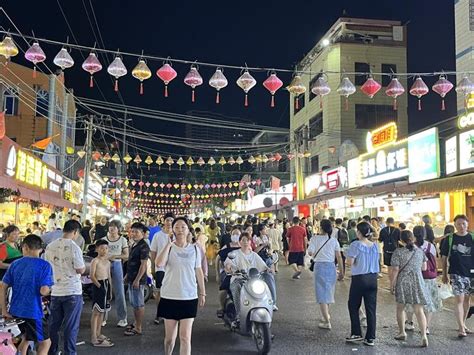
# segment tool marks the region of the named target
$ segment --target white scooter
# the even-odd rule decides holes
[[[245,283],[242,287],[240,297],[240,328],[235,327],[236,312],[233,299],[228,295],[226,300],[224,310],[224,321],[227,326],[243,335],[251,335],[254,339],[256,343],[258,354],[269,354],[272,340],[271,326],[273,315],[273,300],[269,289],[266,283],[262,280],[261,275],[256,268],[251,268],[248,274],[244,271],[233,272],[233,276],[238,276],[244,279]],[[236,256],[229,253],[229,258],[232,259]]]

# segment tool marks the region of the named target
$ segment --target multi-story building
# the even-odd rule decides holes
[[[458,72],[457,81],[459,82],[465,74],[474,71],[474,0],[454,0],[455,14],[455,48],[456,52],[455,56],[456,60],[456,71]],[[462,93],[457,93],[457,105],[458,111],[464,110],[464,102],[465,98]]]
[[[299,110],[295,109],[294,98],[290,97],[290,137],[292,149],[300,152],[307,151],[306,158],[294,159],[291,169],[294,180],[295,162],[300,162],[303,176],[319,171],[324,167],[334,167],[344,162],[347,157],[346,150],[364,152],[367,132],[388,122],[395,121],[398,127],[398,137],[407,136],[407,95],[403,95],[398,98],[398,109],[394,110],[393,99],[387,96],[384,92],[392,78],[381,73],[405,73],[407,69],[407,54],[406,27],[398,21],[392,21],[350,18],[340,18],[298,65],[298,69],[305,73],[312,72],[311,76],[307,74],[302,75],[303,82],[308,89],[299,99]],[[357,92],[349,97],[347,108],[345,98],[340,96],[336,91],[344,72],[356,86]],[[369,73],[374,73],[373,78],[384,86],[372,99],[359,90],[367,78]],[[310,89],[321,74],[325,76],[332,90],[330,94],[321,99],[313,94]],[[406,77],[399,77],[401,83],[408,91]],[[354,73],[365,73],[358,76]]]
[[[6,67],[0,70],[0,89],[3,94],[3,107],[5,112],[6,130],[6,135],[24,147],[29,147],[39,140],[49,137],[53,137],[52,142],[48,147],[45,152],[50,154],[44,154],[43,160],[64,172],[68,167],[70,162],[65,148],[75,146],[76,107],[74,97],[71,90],[67,90],[64,84],[64,73],[46,75],[38,71],[35,76],[32,69],[10,61]]]

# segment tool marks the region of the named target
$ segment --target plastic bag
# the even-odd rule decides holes
[[[439,295],[442,300],[448,299],[449,298],[454,297],[454,294],[453,294],[451,285],[447,284],[441,284],[437,287],[439,287]]]

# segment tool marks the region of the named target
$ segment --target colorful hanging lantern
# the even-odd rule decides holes
[[[279,153],[275,153],[274,156],[275,161],[279,162],[282,158],[281,154]]]
[[[111,161],[111,157],[109,153],[107,152],[102,158],[105,162],[107,164],[110,159]]]
[[[439,80],[433,85],[432,90],[437,93],[439,94],[442,99],[442,101],[441,110],[445,111],[445,101],[444,99],[447,93],[452,90],[453,86],[453,85],[448,79],[447,81],[446,75],[442,74],[441,76],[440,74]]]
[[[311,88],[311,92],[315,95],[320,97],[320,108],[324,107],[323,106],[322,100],[324,96],[328,95],[331,91],[331,89],[323,73],[321,73],[321,74],[317,80],[316,80]]]
[[[291,161],[291,160],[295,158],[295,154],[291,153],[288,153],[287,155],[287,159]]]
[[[94,151],[92,154],[92,159],[95,161],[97,161],[101,159],[101,153],[98,151]]]
[[[119,90],[118,81],[119,78],[126,75],[128,71],[119,55],[117,55],[107,68],[107,72],[112,76],[115,78],[114,91],[116,92]]]
[[[393,98],[393,110],[397,110],[397,97],[401,95],[405,92],[404,88],[397,78],[393,78],[385,91],[386,95]]]
[[[211,166],[211,172],[213,168],[213,165],[217,164],[216,163],[215,159],[212,157],[210,157],[207,163],[207,164]]]
[[[233,165],[236,163],[233,157],[232,156],[228,159],[227,163],[232,166]]]
[[[422,111],[421,101],[421,97],[429,93],[429,89],[428,87],[420,76],[418,76],[410,89],[409,93],[414,96],[418,97],[418,111]]]
[[[183,158],[181,157],[179,157],[179,158],[176,163],[177,163],[178,167],[179,165],[179,170],[181,170],[182,165],[186,164],[185,163]]]
[[[248,162],[251,164],[257,163],[255,162],[257,161],[252,155],[248,158]]]
[[[4,56],[7,60],[17,55],[19,52],[18,48],[10,36],[5,36],[2,42],[0,42],[0,55]]]
[[[265,165],[269,160],[269,159],[267,155],[265,153],[261,158],[262,161]]]
[[[173,69],[171,65],[167,63],[165,63],[162,67],[157,70],[156,75],[164,82],[165,86],[164,96],[168,98],[168,85],[172,80],[176,78],[177,74],[177,72]]]
[[[148,79],[152,76],[152,72],[151,71],[144,60],[140,59],[138,63],[132,71],[132,76],[139,80],[140,82],[140,95],[143,95],[144,91],[143,86],[143,81]]]
[[[124,160],[126,164],[127,164],[131,163],[129,162],[132,161],[133,158],[127,153],[125,157],[123,157],[123,161]]]
[[[85,155],[87,153],[82,149],[78,151],[77,150],[77,154],[81,160]]]
[[[73,66],[74,65],[74,61],[73,59],[65,47],[63,47],[56,55],[53,61],[54,64],[59,67],[64,71],[64,70]]]
[[[288,84],[287,89],[291,94],[295,96],[295,110],[299,110],[299,96],[305,93],[307,88],[303,85],[301,76],[299,75],[295,75],[293,79],[289,85]]]
[[[138,169],[140,162],[141,164],[142,160],[141,157],[137,154],[133,161],[136,163]]]
[[[277,76],[276,73],[271,73],[271,75],[263,82],[263,86],[271,93],[271,105],[269,106],[274,107],[275,103],[274,96],[277,90],[278,90],[282,87],[283,83]]]
[[[111,160],[116,164],[120,162],[120,158],[118,154],[116,153],[112,156]]]
[[[241,156],[238,156],[237,160],[236,158],[236,165],[237,163],[240,171],[241,163],[242,165],[244,161]]]
[[[224,170],[224,165],[227,163],[224,157],[222,156],[219,160],[219,166],[220,164],[223,172]]]
[[[215,72],[212,76],[209,81],[209,85],[217,90],[216,97],[216,103],[219,104],[220,102],[220,90],[224,88],[228,85],[228,81],[226,77],[224,75],[221,68],[217,68]]]
[[[203,158],[201,157],[200,157],[197,162],[197,163],[201,168],[205,163],[205,162]]]
[[[381,84],[374,80],[372,76],[370,74],[368,78],[366,81],[361,87],[361,91],[365,94],[370,98],[373,98],[377,92],[382,88]]]
[[[153,160],[151,156],[149,155],[148,155],[145,160],[145,162],[148,166],[148,170],[150,170],[150,166],[153,162]]]
[[[260,154],[256,156],[255,159],[257,163],[262,163],[262,155]]]
[[[189,71],[184,79],[184,83],[192,88],[192,102],[195,102],[195,88],[203,83],[203,80],[197,69],[194,65],[192,65]]]
[[[171,167],[174,163],[174,161],[170,155],[166,161],[166,164],[170,165],[169,166],[169,171],[171,171]]]
[[[41,62],[43,62],[46,58],[46,56],[44,52],[40,46],[38,42],[34,42],[30,48],[25,52],[25,57],[26,59],[34,64],[33,73],[33,78],[36,78],[36,65]]]
[[[256,81],[253,76],[251,76],[247,69],[238,79],[236,83],[245,93],[245,97],[244,106],[247,107],[248,105],[248,92],[256,85]]]
[[[192,157],[189,157],[186,162],[187,166],[188,164],[189,170],[191,170],[191,168],[194,163],[194,161]]]
[[[161,166],[164,162],[164,161],[161,156],[162,155],[158,156],[155,162],[159,167],[159,170],[161,170]]]
[[[356,92],[356,88],[354,85],[347,76],[346,76],[342,78],[340,83],[336,91],[340,94],[338,95],[345,97],[345,111],[349,110],[348,109],[348,97]]]
[[[457,85],[455,91],[460,94],[464,96],[464,105],[466,109],[467,107],[467,100],[470,94],[474,92],[474,84],[469,78],[466,74]]]
[[[89,73],[90,75],[90,80],[89,87],[93,88],[93,75],[101,70],[102,70],[102,66],[95,53],[91,52],[87,58],[85,60],[82,65],[82,69]]]

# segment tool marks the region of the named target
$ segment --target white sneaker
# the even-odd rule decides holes
[[[319,321],[318,327],[322,329],[326,329],[330,330],[332,327],[330,322],[321,321],[320,323]]]
[[[107,323],[107,322],[105,319],[102,323],[102,327],[105,327]]]
[[[411,322],[406,321],[405,324],[405,330],[408,331],[413,331],[415,328],[414,324],[415,323]]]
[[[128,323],[126,319],[122,319],[124,320],[120,320],[117,324],[117,326],[123,328],[127,327]]]

